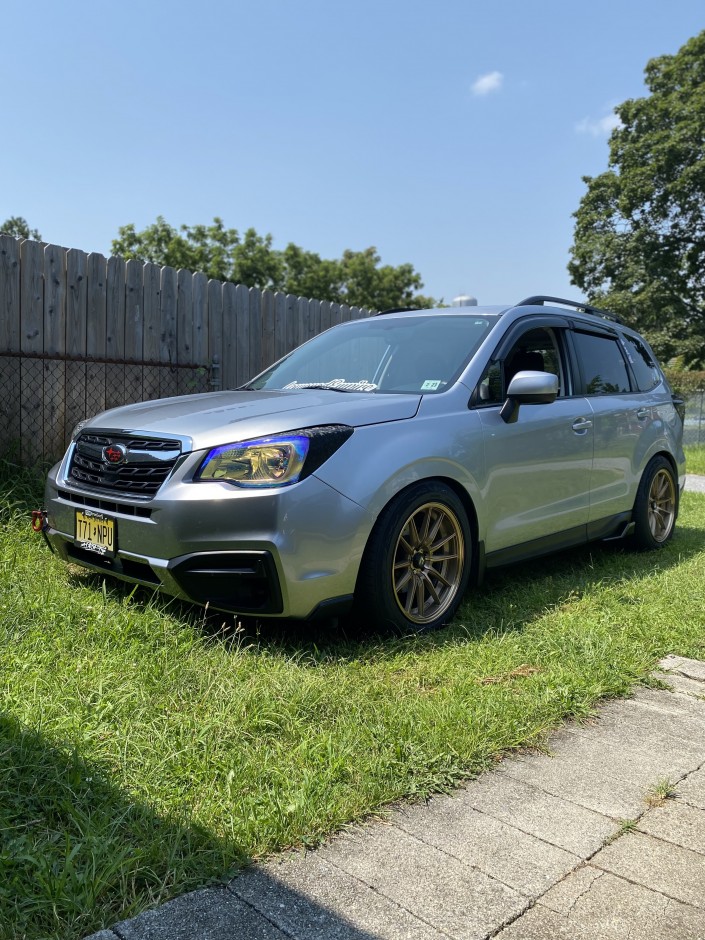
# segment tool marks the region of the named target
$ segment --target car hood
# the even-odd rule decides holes
[[[108,430],[180,438],[194,450],[245,439],[324,424],[342,424],[354,427],[408,419],[416,414],[422,396],[402,394],[383,394],[305,389],[301,390],[245,391],[224,391],[183,396],[122,406],[102,413],[91,419],[84,426],[86,430]]]

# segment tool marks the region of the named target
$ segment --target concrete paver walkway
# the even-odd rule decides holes
[[[279,940],[290,937],[305,940],[483,940],[491,937],[506,940],[705,940],[705,663],[668,656],[657,675],[669,688],[640,690],[631,698],[606,704],[592,723],[567,725],[550,738],[550,753],[511,758],[450,796],[437,796],[424,805],[394,809],[387,822],[372,821],[335,837],[315,852],[291,853],[246,871],[225,887],[200,890],[92,936],[91,940]]]

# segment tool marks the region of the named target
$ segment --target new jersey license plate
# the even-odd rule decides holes
[[[75,510],[75,540],[79,547],[105,557],[114,557],[117,551],[116,534],[116,524],[115,520],[101,513],[88,510]]]

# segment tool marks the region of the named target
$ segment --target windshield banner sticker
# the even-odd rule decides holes
[[[379,386],[366,380],[362,380],[354,382],[348,382],[343,379],[337,379],[326,382],[306,383],[291,382],[283,387],[285,389],[308,389],[312,388],[319,389],[325,389],[329,388],[344,391],[375,391]]]

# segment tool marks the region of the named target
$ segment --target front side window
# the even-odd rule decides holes
[[[509,384],[514,375],[520,371],[543,371],[559,376],[559,395],[566,395],[566,384],[557,337],[552,329],[539,328],[528,331],[521,336],[502,360],[494,360],[490,362],[479,385],[479,404],[500,404],[504,402]]]
[[[584,381],[584,395],[606,395],[623,393],[631,391],[626,363],[617,340],[607,336],[580,332],[574,332],[573,339]]]

